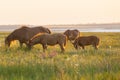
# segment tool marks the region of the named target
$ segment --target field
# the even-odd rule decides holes
[[[120,80],[120,32],[115,32],[117,33],[111,32],[81,32],[82,37],[83,36],[88,35],[95,35],[99,37],[101,41],[100,42],[99,49],[97,50],[93,50],[95,49],[91,46],[86,46],[86,49],[84,50],[75,50],[72,44],[68,41],[67,44],[66,48],[64,53],[60,53],[60,49],[58,45],[54,46],[49,46],[47,51],[45,52],[47,53],[43,53],[41,45],[36,45],[31,51],[27,50],[26,46],[24,44],[23,48],[20,48],[19,45],[18,41],[14,41],[9,49],[8,48],[4,46],[4,41],[5,37],[10,33],[8,32],[0,32],[0,80]]]

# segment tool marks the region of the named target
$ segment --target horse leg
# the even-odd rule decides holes
[[[98,49],[96,44],[93,44],[93,47],[97,50]]]
[[[22,49],[23,42],[20,42],[19,40],[20,46]]]
[[[98,49],[96,44],[95,46],[94,44],[94,48],[97,50]]]
[[[80,46],[83,48],[81,49],[85,49],[84,45]]]
[[[46,48],[47,50],[47,45],[42,44],[43,50],[44,53]]]
[[[76,47],[77,51],[79,48],[79,46],[77,44]]]
[[[32,46],[33,45],[30,45],[26,44],[29,50],[31,50]]]
[[[63,44],[59,44],[60,48],[61,48],[61,52],[64,52],[65,50],[63,46]]]

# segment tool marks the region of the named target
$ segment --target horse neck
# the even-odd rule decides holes
[[[30,39],[30,44],[32,41],[32,45],[33,45],[41,43],[39,37],[37,37],[35,38],[31,40]]]

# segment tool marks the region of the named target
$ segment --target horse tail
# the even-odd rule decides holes
[[[50,29],[47,28],[49,34],[51,34],[51,33]]]

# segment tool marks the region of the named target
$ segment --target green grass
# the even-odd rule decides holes
[[[67,42],[67,45],[64,54],[60,53],[60,49],[58,45],[54,46],[49,46],[47,51],[44,54],[41,45],[37,45],[30,51],[27,50],[25,44],[22,49],[21,47],[20,49],[19,44],[17,41],[11,45],[11,46],[8,50],[4,45],[4,38],[10,33],[6,33],[2,32],[0,34],[0,80],[120,80],[120,32],[115,33],[109,32],[111,33],[103,32],[99,33],[93,32],[87,32],[81,33],[82,36],[95,35],[99,37],[100,38],[100,42],[99,49],[97,50],[93,50],[95,49],[91,46],[86,46],[86,49],[84,50],[75,50],[73,46],[70,42]]]

